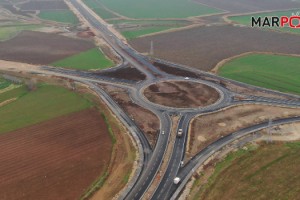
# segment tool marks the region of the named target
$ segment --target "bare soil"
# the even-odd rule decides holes
[[[215,67],[222,60],[233,56],[252,51],[263,52],[285,53],[288,54],[300,54],[300,50],[299,46],[300,40],[300,36],[293,34],[283,33],[272,31],[262,30],[245,27],[237,27],[230,25],[222,25],[218,26],[203,26],[196,28],[175,32],[140,38],[129,41],[131,45],[140,52],[148,52],[149,50],[151,41],[153,41],[155,47],[154,52],[156,57],[168,60],[208,71]]]
[[[271,128],[270,130],[265,129],[261,131],[264,135],[265,134],[261,139],[262,140],[270,140],[270,137],[272,140],[273,141],[291,141],[300,140],[300,123],[298,122],[299,123],[286,124]],[[270,135],[271,132],[271,136]]]
[[[2,4],[1,6],[6,9],[10,11],[12,14],[21,15],[28,17],[31,17],[30,14],[34,14],[36,12],[28,11],[17,10],[13,5],[9,4]]]
[[[180,81],[182,82],[176,81],[178,82],[162,82],[155,84],[151,85],[145,89],[144,94],[146,98],[150,101],[154,103],[170,107],[186,108],[187,107],[202,107],[215,103],[219,98],[219,93],[214,89],[206,85],[198,83],[192,82],[186,82]]]
[[[102,84],[102,86],[124,110],[136,123],[139,128],[143,131],[152,147],[154,147],[156,143],[158,137],[160,126],[158,117],[153,113],[151,111],[147,110],[140,106],[132,102],[128,94],[125,90],[118,88],[110,86],[103,86]]]
[[[85,40],[69,38],[67,37],[54,34],[37,32],[31,31],[24,31],[14,38],[8,41],[0,42],[0,56],[2,60],[30,63],[33,64],[48,64],[52,63],[56,61],[92,48],[95,47],[93,43]]]
[[[257,1],[237,0],[195,0],[193,1],[198,2],[209,6],[228,11],[232,13],[239,13],[254,12],[272,10],[278,10],[291,9],[300,8],[300,3],[295,1],[289,1],[281,0],[263,1]]]
[[[65,9],[69,9],[68,7],[63,0],[47,0],[43,1],[29,1],[24,3],[20,5],[21,10],[52,10]]]
[[[73,114],[61,117],[9,133],[0,136],[0,143],[1,147],[0,158],[1,165],[0,166],[0,199],[47,199],[51,200],[56,199],[78,199],[85,191],[106,169],[109,163],[112,149],[112,142],[106,125],[100,113],[94,109],[90,109]]]
[[[199,75],[192,72],[181,69],[175,68],[165,64],[155,62],[152,64],[160,69],[160,70],[169,74],[178,76],[194,78],[198,78],[200,77]]]
[[[266,121],[267,121],[271,118],[273,119],[286,117],[299,116],[300,114],[300,109],[292,108],[288,108],[276,107],[260,105],[245,105],[239,106],[232,107],[222,111],[212,114],[200,116],[194,119],[191,124],[190,133],[188,140],[189,147],[186,152],[187,158],[193,156],[208,145],[221,137],[229,134],[243,128]]]
[[[135,68],[133,67],[123,67],[125,68],[120,68],[114,71],[108,71],[98,72],[97,74],[106,76],[114,78],[126,80],[139,81],[145,80],[146,76],[141,72]]]

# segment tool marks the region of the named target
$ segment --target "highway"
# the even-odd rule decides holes
[[[268,128],[269,124],[268,122],[263,122],[265,123],[262,123],[245,128],[230,134],[224,137],[219,139],[213,143],[209,145],[190,160],[184,167],[180,169],[179,173],[176,175],[181,178],[182,178],[181,183],[177,185],[173,184],[172,183],[170,191],[167,197],[167,199],[175,199],[194,172],[195,171],[212,155],[216,152],[223,148],[225,146],[232,142],[249,134],[254,133],[263,129]],[[276,120],[272,121],[272,126],[276,126],[284,124],[296,122],[300,122],[300,117],[291,117],[293,118],[288,118]]]
[[[149,62],[150,59],[140,54],[126,44],[114,34],[107,25],[97,17],[94,12],[78,0],[70,0],[70,2],[87,22],[92,27],[97,31],[96,35],[104,39],[119,56],[123,62],[117,68],[123,68],[127,63],[134,67],[146,75],[146,80],[142,81],[133,81],[107,77],[90,72],[57,68],[46,66],[42,66],[38,72],[50,75],[55,75],[71,79],[88,85],[90,89],[97,93],[132,134],[137,143],[140,156],[139,167],[134,177],[128,185],[124,193],[120,194],[120,199],[133,200],[145,199],[145,194],[151,185],[159,170],[166,155],[166,150],[168,146],[172,127],[171,114],[181,115],[177,130],[183,129],[183,133],[182,137],[177,137],[174,146],[167,168],[153,194],[149,198],[155,200],[175,199],[191,176],[194,170],[206,160],[215,152],[219,150],[226,145],[248,134],[267,127],[267,122],[249,127],[238,131],[216,141],[200,152],[187,163],[183,167],[181,163],[184,157],[188,132],[191,119],[200,114],[216,112],[230,106],[248,104],[264,104],[276,106],[300,107],[300,96],[294,95],[286,94],[253,86],[223,78],[213,74],[188,68],[188,67],[161,60],[157,60],[157,62],[166,63],[171,66],[189,71],[219,80],[228,81],[239,86],[254,89],[262,92],[290,98],[289,100],[248,95],[245,100],[237,101],[233,99],[237,93],[229,90],[220,84],[207,80],[192,78],[185,80],[183,77],[171,75],[161,71]],[[209,106],[196,108],[173,108],[155,104],[146,99],[143,93],[144,89],[150,85],[161,81],[189,81],[204,84],[213,88],[218,92],[220,97],[218,101]],[[128,115],[99,85],[100,83],[122,88],[128,91],[130,98],[138,105],[154,113],[160,119],[160,132],[155,146],[153,149],[144,134],[135,123]],[[300,121],[300,117],[277,120],[273,122],[273,126],[280,124]],[[177,185],[173,184],[173,179],[178,176],[183,180]]]

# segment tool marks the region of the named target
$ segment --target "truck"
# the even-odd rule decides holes
[[[181,179],[179,177],[175,177],[173,181],[175,185],[176,184],[177,185],[179,183]]]
[[[182,136],[183,132],[183,130],[182,129],[178,129],[178,131],[177,136],[180,137]]]

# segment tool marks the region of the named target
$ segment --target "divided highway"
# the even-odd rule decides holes
[[[186,81],[183,77],[166,74],[158,69],[151,63],[147,57],[141,55],[127,45],[112,32],[105,23],[98,18],[95,13],[79,0],[70,0],[70,2],[85,20],[97,31],[96,34],[102,37],[122,59],[124,62],[128,63],[146,75],[146,80],[138,82],[134,82],[106,77],[88,72],[55,68],[44,66],[41,68],[45,74],[54,74],[75,80],[83,83],[87,85],[101,97],[116,115],[126,126],[131,132],[138,145],[141,157],[140,166],[135,177],[128,187],[125,193],[121,194],[120,199],[133,200],[146,199],[161,200],[175,199],[176,197],[192,175],[194,170],[204,162],[211,155],[226,145],[248,134],[267,127],[267,122],[243,129],[218,140],[200,152],[187,163],[183,166],[181,163],[184,157],[189,126],[191,119],[199,114],[215,112],[222,109],[233,105],[254,103],[295,107],[300,107],[300,97],[281,93],[261,88],[251,86],[219,77],[215,75],[197,70],[194,71],[183,66],[160,60],[157,62],[167,63],[168,65],[190,71],[220,80],[230,81],[234,84],[244,87],[248,87],[263,92],[292,98],[295,100],[285,100],[273,98],[269,98],[249,95],[245,101],[235,101],[233,97],[237,94],[225,88],[220,84],[205,80],[189,78],[189,81],[202,83],[214,88],[220,93],[220,99],[216,103],[206,107],[200,108],[190,108],[182,109],[166,107],[149,102],[143,95],[143,89],[149,85],[161,81]],[[127,90],[132,100],[140,106],[151,111],[156,114],[160,121],[160,131],[155,148],[152,148],[144,134],[127,114],[106,92],[99,87],[98,83],[110,85],[123,88]],[[174,146],[166,171],[151,198],[144,195],[152,184],[161,166],[163,159],[167,159],[165,153],[168,146],[172,127],[172,121],[170,117],[173,113],[181,116],[177,129],[183,129],[183,136],[177,137]],[[273,126],[285,123],[297,122],[300,121],[300,117],[277,120],[273,122]],[[183,180],[177,185],[173,184],[173,179],[178,176]]]

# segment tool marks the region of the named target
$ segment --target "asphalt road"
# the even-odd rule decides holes
[[[182,127],[184,135],[176,139],[171,157],[168,164],[167,169],[155,191],[151,199],[157,200],[166,199],[170,199],[173,193],[178,194],[197,166],[204,162],[209,156],[227,144],[245,135],[257,130],[265,127],[267,123],[264,123],[244,129],[220,139],[207,147],[181,168],[181,162],[184,157],[188,128],[190,121],[195,115],[217,111],[232,105],[253,103],[275,105],[280,105],[296,107],[300,107],[300,102],[295,95],[290,95],[252,86],[223,78],[209,73],[191,69],[174,63],[166,63],[175,67],[199,73],[205,76],[228,81],[240,86],[255,89],[262,92],[279,95],[292,98],[297,100],[284,100],[253,96],[248,96],[247,100],[236,102],[233,98],[235,93],[225,88],[220,84],[198,79],[193,79],[187,80],[206,84],[216,89],[219,93],[221,98],[216,103],[206,107],[200,108],[185,108],[183,109],[167,107],[151,103],[145,98],[142,91],[146,87],[150,84],[161,81],[169,81],[179,80],[184,81],[182,77],[167,74],[159,70],[149,62],[147,57],[141,55],[133,49],[128,46],[110,31],[106,24],[102,24],[89,9],[77,0],[70,0],[71,3],[87,21],[90,25],[94,27],[97,31],[96,35],[100,36],[113,48],[126,64],[128,63],[146,75],[146,80],[138,82],[112,78],[94,74],[90,72],[86,72],[75,70],[60,69],[44,66],[40,68],[50,74],[54,74],[85,83],[99,95],[116,115],[128,128],[139,145],[139,150],[142,156],[140,169],[137,175],[126,191],[126,194],[121,195],[121,199],[135,200],[142,199],[145,193],[152,183],[161,166],[167,147],[171,131],[172,123],[169,115],[176,113],[182,115],[177,130]],[[128,91],[132,100],[137,104],[151,111],[157,115],[160,121],[160,133],[155,147],[153,150],[144,134],[135,123],[111,97],[95,83],[102,83],[124,88]],[[272,124],[289,123],[295,121],[300,121],[300,118],[292,118],[275,121]],[[173,179],[178,175],[182,180],[181,184],[173,185]],[[159,62],[166,62],[159,59]],[[122,67],[123,63],[118,67]]]

